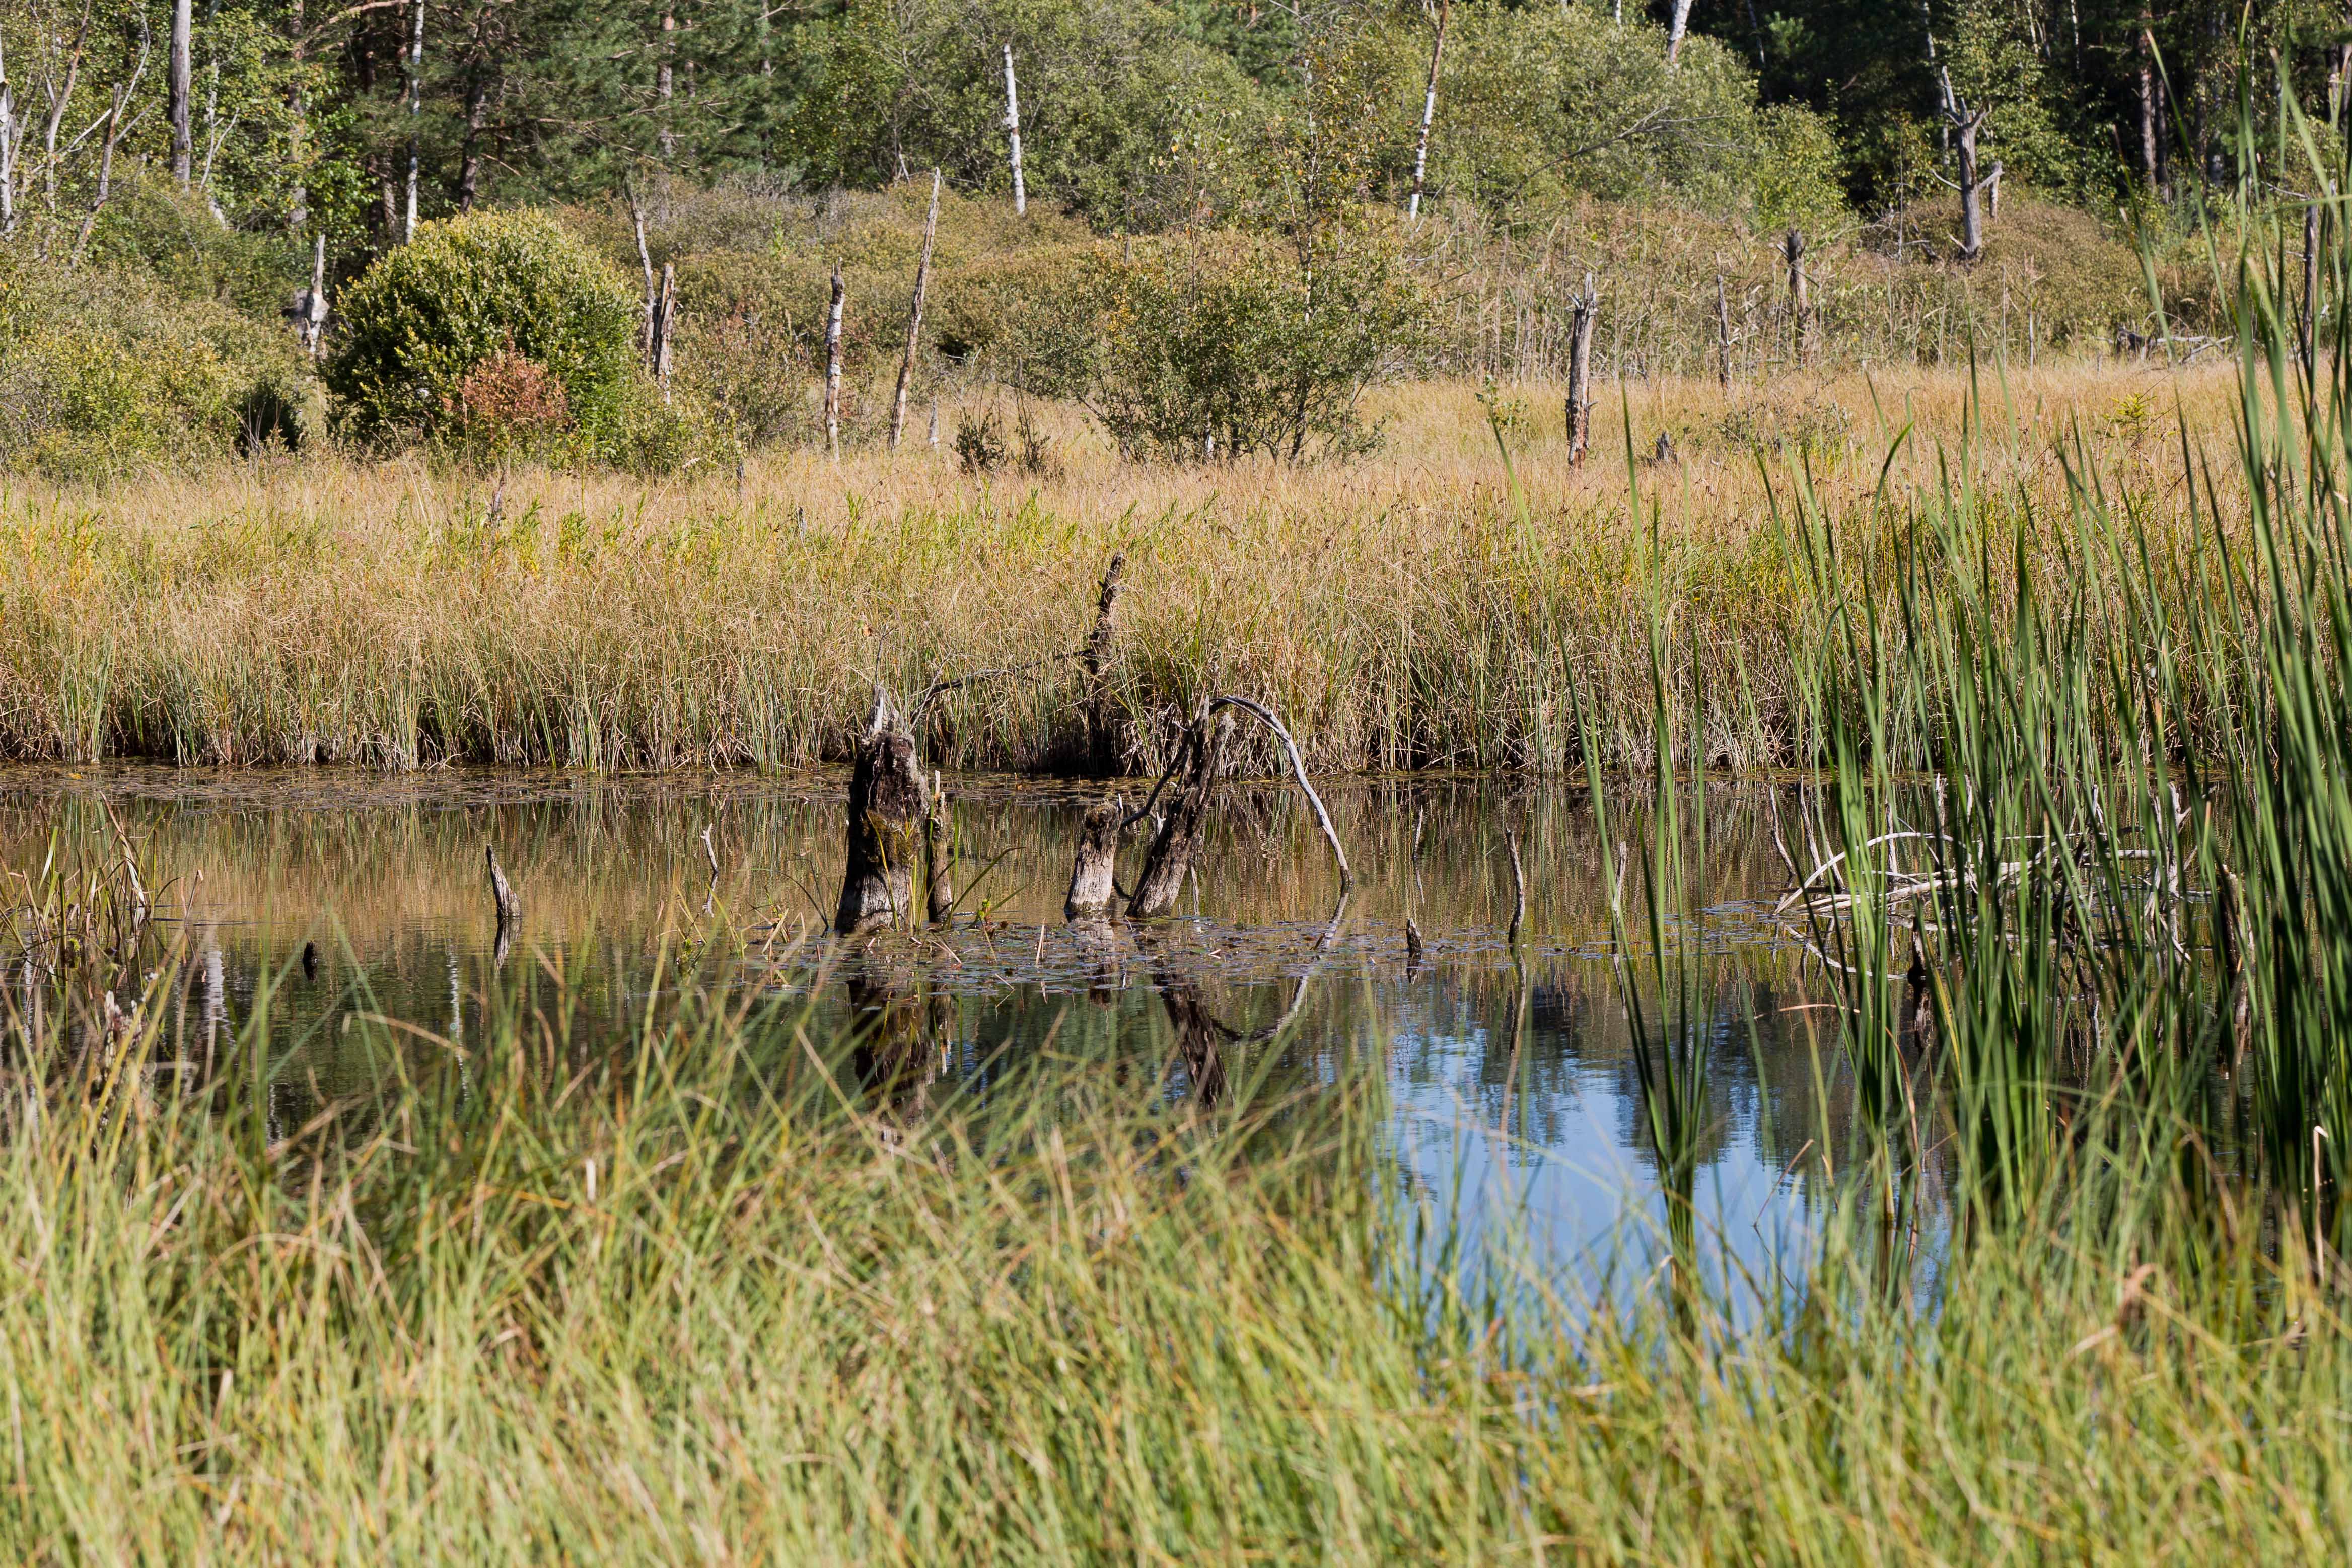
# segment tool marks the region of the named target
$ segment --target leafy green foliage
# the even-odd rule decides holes
[[[1011,46],[1019,83],[1026,183],[1032,202],[1066,205],[1104,226],[1158,227],[1188,211],[1199,163],[1169,154],[1200,140],[1199,121],[1246,115],[1259,103],[1260,91],[1232,58],[1197,41],[1160,5],[1104,4],[1097,0],[851,0],[836,16],[811,26],[804,36],[813,79],[792,124],[792,148],[814,179],[874,184],[906,168],[942,167],[958,188],[1002,193],[1010,190],[1003,50]]]
[[[268,444],[297,445],[320,432],[324,399],[288,332],[257,323],[216,301],[180,299],[139,273],[108,268],[57,273],[0,251],[0,463],[63,478],[93,479]]]
[[[1790,105],[1760,116],[1751,77],[1730,50],[1708,38],[1686,40],[1675,67],[1666,65],[1664,30],[1582,7],[1507,7],[1470,4],[1457,8],[1442,89],[1445,108],[1431,150],[1433,184],[1491,212],[1542,213],[1580,194],[1620,200],[1668,198],[1720,210],[1761,206],[1767,226],[1835,208],[1835,150],[1807,111]],[[1391,90],[1418,108],[1423,82],[1409,76]]]
[[[1376,446],[1380,431],[1360,422],[1357,404],[1365,388],[1399,370],[1420,321],[1420,293],[1393,246],[1368,234],[1322,250],[1304,266],[1298,253],[1281,242],[1225,231],[1137,246],[1131,255],[1099,253],[1084,324],[1075,329],[1058,363],[1069,389],[1085,400],[1124,450],[1173,458],[1227,458],[1257,452],[1292,459],[1316,452],[1343,456]]]
[[[466,375],[493,354],[516,353],[541,365],[562,384],[569,417],[592,437],[619,429],[631,368],[636,303],[617,271],[549,217],[530,211],[468,215],[426,225],[415,241],[378,260],[340,302],[338,335],[326,375],[342,418],[362,439],[382,440],[436,431],[459,405]]]

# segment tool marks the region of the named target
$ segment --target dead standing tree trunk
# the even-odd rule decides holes
[[[1094,777],[1115,776],[1123,771],[1123,715],[1117,710],[1110,693],[1107,673],[1112,652],[1116,605],[1123,585],[1124,554],[1115,552],[1101,581],[1096,619],[1081,655],[1086,686],[1086,717],[1088,770]]]
[[[1942,112],[1957,154],[1961,221],[1960,260],[1971,264],[1981,258],[1983,247],[1982,184],[1979,164],[1979,141],[1990,110],[1981,107],[1971,110],[1954,89],[1948,68],[1938,67]],[[1929,56],[1933,58],[1932,37]]]
[[[947,815],[947,796],[935,772],[932,781],[931,797],[924,819],[925,876],[926,901],[929,921],[934,925],[946,925],[951,918],[955,903],[952,878],[953,854],[952,824]]]
[[[1592,273],[1586,272],[1582,293],[1574,299],[1573,305],[1566,416],[1570,464],[1580,465],[1589,447],[1592,402],[1589,395],[1591,344],[1599,304]]]
[[[170,30],[167,104],[173,176],[177,187],[184,193],[190,190],[193,177],[192,76],[193,0],[174,0]]]
[[[1688,20],[1693,0],[1674,0],[1665,59],[1669,68],[1678,66],[1679,51],[1687,34]]]
[[[2303,242],[2303,295],[2299,333],[2299,353],[2306,377],[2314,374],[2315,367],[2315,328],[2318,310],[2318,252],[2320,219],[2318,203],[2315,200],[2306,205],[2304,219]]]
[[[410,142],[407,165],[403,237],[404,244],[414,240],[418,221],[421,165],[421,139],[425,10],[425,0],[417,0],[414,15],[415,21],[407,65],[408,102],[407,111],[410,127]]]
[[[667,403],[669,396],[669,384],[673,368],[677,290],[675,262],[666,260],[662,267],[655,317],[652,369]]]
[[[935,167],[920,254],[915,279],[904,353],[897,383],[888,440],[889,449],[895,451],[899,445],[905,422],[907,405],[917,355],[938,216],[941,174]]]
[[[1716,281],[1716,319],[1718,355],[1718,379],[1720,389],[1727,395],[1732,383],[1730,333],[1725,280],[1722,274],[1718,273]]]
[[[1150,847],[1128,912],[1133,919],[1153,919],[1173,910],[1183,881],[1199,853],[1208,803],[1222,766],[1230,731],[1230,719],[1218,710],[1235,708],[1259,720],[1280,740],[1295,779],[1336,859],[1343,892],[1352,884],[1352,871],[1324,804],[1307,779],[1301,754],[1287,730],[1269,709],[1250,700],[1221,693],[1204,700],[1188,727],[1175,763],[1142,807],[1124,820],[1129,824],[1146,816],[1169,782],[1181,776]]]
[[[1132,919],[1155,919],[1174,911],[1187,874],[1200,850],[1210,797],[1222,768],[1232,725],[1229,716],[1213,714],[1211,705],[1204,700],[1187,729],[1170,776],[1177,784],[1153,837],[1127,913]],[[1149,800],[1138,817],[1150,807]]]
[[[520,920],[520,902],[498,858],[494,846],[486,845],[487,870],[496,909],[496,924],[494,952],[494,967],[501,969],[509,953],[514,932]]]
[[[1988,113],[1982,109],[1970,112],[1956,112],[1953,122],[1958,166],[1961,209],[1961,260],[1972,263],[1981,258],[1983,247],[1982,184],[1979,177],[1978,140]]]
[[[1016,216],[1025,216],[1025,189],[1021,140],[1018,96],[1012,45],[1008,42],[1003,47],[1005,111],[1004,124],[1008,133],[1011,179]]]
[[[828,455],[837,459],[840,452],[839,430],[841,407],[842,338],[846,289],[837,263],[832,271],[831,296],[825,340],[826,358],[824,411]]]
[[[913,871],[929,807],[929,790],[918,759],[915,738],[885,693],[877,689],[874,713],[856,749],[847,813],[846,861],[835,924],[836,934],[851,938],[893,923],[913,907]]]
[[[1792,226],[1787,231],[1783,250],[1786,264],[1792,317],[1792,343],[1795,359],[1801,366],[1811,362],[1812,348],[1809,282],[1802,265],[1805,247],[1803,235]]]
[[[632,218],[635,242],[643,273],[645,291],[644,319],[640,340],[640,347],[649,374],[655,366],[659,299],[655,271],[650,258],[642,207],[632,187],[625,187]]]

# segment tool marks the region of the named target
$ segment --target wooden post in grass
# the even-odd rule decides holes
[[[1725,281],[1719,271],[1717,278],[1716,320],[1718,353],[1718,380],[1721,390],[1727,395],[1731,386],[1730,337]]]
[[[1812,349],[1809,284],[1802,264],[1805,244],[1801,232],[1792,226],[1786,233],[1783,250],[1786,264],[1793,321],[1793,347],[1796,359],[1801,365],[1810,362]]]
[[[938,216],[941,174],[935,167],[922,244],[914,286],[903,357],[897,383],[888,440],[889,448],[895,451],[899,444],[905,422],[908,399],[915,364]]]
[[[839,453],[840,395],[842,365],[842,340],[845,291],[840,267],[836,264],[832,272],[830,306],[825,337],[826,357],[824,411],[828,455],[837,459]]]
[[[1592,273],[1587,270],[1581,293],[1573,300],[1566,416],[1570,464],[1580,465],[1589,448],[1591,400],[1589,395],[1591,343],[1597,313],[1597,294]]]
[[[856,748],[847,811],[845,867],[834,929],[843,937],[856,936],[890,924],[912,907],[914,859],[930,804],[927,780],[917,760],[915,738],[887,696],[877,688],[872,718]]]
[[[1115,856],[1125,824],[1125,808],[1118,800],[1099,801],[1087,812],[1080,828],[1065,907],[1066,920],[1075,924],[1108,920],[1113,911]]]

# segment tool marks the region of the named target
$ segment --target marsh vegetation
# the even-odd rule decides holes
[[[0,76],[0,1538],[28,1560],[1491,1561],[2331,1561],[2347,1552],[2352,1209],[2352,262],[2341,219],[2346,52],[2299,46],[2289,7],[2214,18],[2068,7],[1931,5],[1915,39],[1834,3],[1748,31],[1677,3],[1664,26],[1583,7],[845,5],[805,16],[667,7],[653,29],[529,4],[480,9],[445,61],[440,7],[337,12],[0,16],[6,64],[44,89],[46,142]],[[106,110],[60,142],[85,66]],[[1836,62],[1856,102],[1803,102]]]

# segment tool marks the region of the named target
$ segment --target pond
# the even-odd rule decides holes
[[[343,1018],[361,1010],[396,1019],[409,1037],[464,1047],[518,973],[566,976],[573,1051],[619,1051],[689,946],[728,932],[730,984],[805,995],[816,1012],[950,1076],[1082,1030],[1108,1032],[1170,1063],[1162,1092],[1212,1097],[1275,1052],[1309,1074],[1354,1058],[1381,1064],[1395,1159],[1411,1183],[1468,1226],[1522,1226],[1548,1258],[1622,1261],[1662,1246],[1664,1210],[1626,994],[1612,924],[1602,844],[1590,796],[1572,784],[1451,776],[1332,783],[1325,795],[1357,876],[1344,901],[1335,865],[1297,795],[1273,783],[1227,785],[1179,918],[1091,936],[1065,926],[1060,910],[1080,816],[1103,788],[985,777],[950,778],[959,910],[946,926],[829,952],[821,934],[842,874],[845,776],[730,773],[632,778],[449,772],[399,777],[347,773],[22,767],[0,775],[0,871],[34,875],[49,854],[104,855],[119,820],[184,953],[167,1032],[197,1058],[267,1009],[270,1120],[292,1128],[372,1071]],[[1800,932],[1773,919],[1800,815],[1792,789],[1757,783],[1707,784],[1706,843],[1692,853],[1695,921],[1668,922],[1669,942],[1705,951],[1690,1034],[1705,1058],[1705,1104],[1691,1195],[1707,1247],[1753,1279],[1772,1279],[1828,1196],[1852,1102],[1827,986]],[[522,907],[503,951],[486,877],[484,847],[495,846]],[[1647,941],[1638,867],[1623,889],[1627,923]],[[1611,838],[1639,846],[1647,826],[1638,811],[1611,821]],[[1520,845],[1526,907],[1514,942],[1513,838]]]

